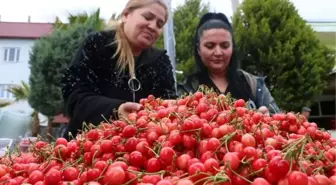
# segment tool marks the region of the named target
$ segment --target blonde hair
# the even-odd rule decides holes
[[[131,47],[123,29],[123,25],[121,21],[110,20],[107,26],[107,29],[111,30],[115,30],[115,38],[113,43],[117,43],[117,48],[115,53],[112,57],[118,57],[117,62],[117,66],[120,70],[120,72],[121,72],[126,69],[127,65],[129,69],[129,73],[131,77],[134,77],[134,69],[135,63],[134,58]],[[166,12],[165,19],[166,22],[168,18],[168,10],[167,5],[162,1],[164,0],[129,0],[122,12],[121,16],[125,14],[153,3],[157,3],[164,7]]]

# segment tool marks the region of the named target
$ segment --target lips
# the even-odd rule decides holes
[[[152,40],[153,40],[153,38],[152,34],[151,34],[147,32],[142,32],[146,35],[144,36],[147,37]]]
[[[211,60],[211,62],[216,63],[223,63],[225,61],[223,60]]]

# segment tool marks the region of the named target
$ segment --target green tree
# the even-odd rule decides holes
[[[174,10],[173,15],[174,30],[176,45],[176,69],[183,71],[184,74],[182,75],[177,74],[177,80],[179,81],[183,80],[183,76],[187,75],[195,71],[196,67],[195,69],[193,54],[193,43],[192,43],[196,28],[201,16],[209,11],[209,4],[202,3],[202,0],[186,0],[184,4],[179,6]],[[157,47],[164,48],[163,36],[162,34],[156,44]]]
[[[42,38],[36,41],[31,51],[29,61],[31,73],[29,80],[29,82],[31,89],[28,100],[29,104],[36,110],[49,117],[55,116],[60,113],[64,113],[63,99],[61,94],[60,83],[64,70],[66,69],[74,56],[78,48],[86,36],[92,31],[102,29],[103,26],[96,26],[99,25],[103,25],[102,21],[96,13],[84,19],[80,14],[78,21],[70,21],[70,23],[65,26],[61,26],[61,23],[55,24],[55,28],[51,35]],[[71,16],[70,20],[76,19]]]
[[[111,17],[110,16],[110,20],[117,20],[121,19],[121,14],[113,13]]]
[[[5,106],[11,105],[11,102],[2,100],[0,100],[0,108],[7,107]]]
[[[335,63],[334,51],[332,51],[320,42],[312,28],[301,18],[293,4],[288,0],[245,0],[237,10],[233,17],[233,24],[235,37],[242,64],[242,68],[256,75],[260,75],[267,76],[266,82],[277,102],[280,107],[287,111],[299,111],[302,106],[310,105],[322,92],[326,86],[328,74]]]
[[[97,9],[96,11],[91,14],[89,14],[86,12],[80,13],[75,15],[69,14],[68,18],[67,16],[68,22],[69,23],[63,23],[57,16],[55,22],[53,23],[53,27],[57,29],[61,29],[65,30],[75,24],[90,24],[91,27],[94,27],[95,30],[100,30],[104,28],[105,27],[104,20],[105,19],[100,18],[100,9]],[[113,13],[112,17],[117,15]]]

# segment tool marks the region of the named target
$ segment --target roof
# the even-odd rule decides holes
[[[334,24],[332,23],[336,23],[336,21],[334,20],[306,20],[307,23],[321,23],[322,24],[327,23],[328,24],[329,23]]]
[[[335,31],[330,30],[326,32],[316,32],[316,35],[319,40],[325,45],[331,49],[336,49],[336,25],[335,23],[334,30]],[[326,30],[330,28],[325,27],[321,27],[317,29],[320,30]],[[335,65],[336,63],[336,58],[335,60]]]
[[[0,38],[7,38],[28,39],[36,39],[49,34],[52,32],[53,26],[51,23],[41,23],[21,22],[0,22]]]

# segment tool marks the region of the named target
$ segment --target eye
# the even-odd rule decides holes
[[[154,19],[154,15],[153,14],[145,13],[141,15],[145,18],[145,19],[149,21]]]
[[[145,13],[141,15],[148,21],[151,21],[155,19],[155,15],[149,12]],[[165,22],[160,19],[158,19],[156,24],[158,28],[162,28],[164,26]]]
[[[162,28],[164,26],[164,22],[160,20],[157,21],[157,26],[158,28]]]
[[[210,49],[214,48],[215,44],[213,43],[207,43],[203,45],[207,48]]]
[[[230,47],[231,43],[229,42],[224,42],[220,44],[220,47],[224,49],[226,49]]]

